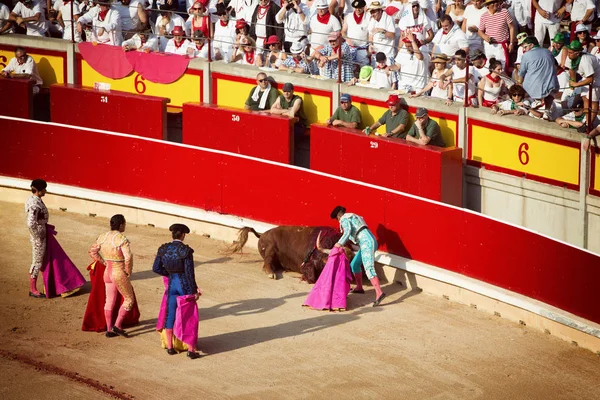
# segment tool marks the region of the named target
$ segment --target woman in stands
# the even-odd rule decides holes
[[[452,93],[450,89],[449,80],[445,85],[444,89],[441,88],[441,83],[440,77],[444,76],[448,70],[447,66],[449,59],[446,54],[437,54],[431,61],[434,65],[434,70],[432,71],[431,78],[427,85],[421,90],[409,96],[413,98],[421,96],[431,90],[430,97],[442,99],[446,100],[450,97]]]
[[[484,107],[491,107],[499,102],[502,91],[507,87],[501,76],[503,70],[502,65],[499,61],[492,57],[489,61],[489,74],[481,78],[478,85],[478,102]]]
[[[206,4],[209,3],[205,0],[200,1],[198,0],[193,3],[192,7],[188,11],[190,15],[185,24],[186,32],[189,32],[192,37],[195,31],[201,31],[204,37],[210,37],[210,26],[211,22],[209,16],[206,12]]]
[[[461,28],[464,18],[465,6],[463,0],[454,0],[453,2],[449,1],[445,13],[451,17],[453,21]]]
[[[278,68],[283,62],[287,58],[285,53],[281,50],[281,43],[276,35],[271,35],[265,42],[265,46],[267,46],[269,50],[268,52],[262,52],[258,54],[257,66],[262,67],[274,68]]]
[[[127,333],[122,328],[124,318],[133,308],[135,301],[134,291],[130,281],[133,265],[133,255],[130,249],[130,242],[123,234],[126,227],[126,221],[123,215],[117,214],[110,219],[110,231],[99,236],[90,249],[89,253],[93,260],[103,263],[106,267],[104,278],[106,293],[106,300],[104,310],[107,327],[106,337],[113,337],[119,335],[127,337]],[[113,327],[113,311],[117,298],[118,292],[124,299]]]
[[[248,36],[243,36],[240,40],[236,45],[233,52],[231,60],[232,63],[237,63],[245,65],[256,65],[258,56],[257,52],[256,45],[253,39]]]

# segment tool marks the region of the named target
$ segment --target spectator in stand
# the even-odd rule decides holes
[[[449,61],[447,54],[436,54],[431,62],[435,65],[428,84],[422,89],[414,94],[410,94],[410,98],[413,98],[421,96],[431,91],[428,97],[442,99],[445,100],[451,98],[451,86],[449,81],[443,82],[441,79],[448,71],[447,65]],[[442,90],[442,83],[445,88]]]
[[[397,74],[391,70],[391,62],[382,51],[375,55],[376,63],[375,68],[368,66],[363,66],[360,71],[363,72],[363,76],[361,77],[359,72],[359,79],[353,78],[349,83],[349,85],[354,85],[358,83],[362,86],[384,89],[397,89]],[[368,77],[364,75],[366,70],[370,71]]]
[[[249,96],[246,101],[244,107],[246,110],[257,111],[269,111],[277,99],[278,95],[277,90],[273,87],[271,85],[265,73],[262,72],[257,75],[257,86],[251,90]]]
[[[120,15],[117,9],[113,8],[109,3],[98,3],[98,6],[93,8],[77,20],[77,30],[80,34],[83,30],[83,25],[90,24],[92,25],[91,34],[91,41],[97,43],[120,46],[122,42],[121,24]]]
[[[506,89],[506,85],[501,76],[502,74],[502,66],[499,61],[492,58],[489,62],[489,74],[482,77],[478,84],[478,103],[484,107],[491,107],[499,103],[501,97]]]
[[[532,4],[536,11],[534,27],[535,36],[540,44],[543,44],[547,33],[550,39],[555,38],[559,32],[560,26],[560,22],[565,12],[565,0],[532,0]],[[564,36],[563,38],[563,44],[564,42]]]
[[[243,19],[238,19],[236,22],[235,26],[236,40],[236,44],[243,37],[249,37],[250,28],[246,21]]]
[[[269,52],[259,52],[258,57],[256,62],[258,67],[262,67],[273,68],[277,69],[283,62],[287,58],[285,54],[281,48],[281,44],[277,36],[271,35],[265,43],[266,46],[268,46]]]
[[[284,38],[284,33],[283,24],[277,23],[276,16],[281,8],[270,0],[259,0],[259,4],[254,10],[251,21],[250,28],[250,35],[256,42],[257,49],[262,51],[268,48],[265,43],[268,38],[274,35],[278,37],[281,43]]]
[[[580,129],[586,125],[586,114],[584,108],[583,100],[579,97],[572,105],[572,111],[561,117],[556,119],[556,123],[559,124],[562,128]]]
[[[468,40],[465,34],[458,25],[454,24],[454,23],[449,15],[444,15],[440,20],[442,29],[438,30],[432,41],[433,45],[433,53],[443,53],[451,57],[460,49],[464,49],[465,53],[469,51],[469,47]]]
[[[185,32],[181,26],[175,26],[171,34],[173,37],[168,41],[164,52],[169,53],[181,55],[188,55],[188,48],[192,46],[192,44],[189,40],[184,37]]]
[[[222,59],[229,63],[233,50],[233,46],[236,40],[235,21],[230,20],[226,6],[222,3],[217,3],[215,15],[219,16],[219,21],[215,22],[214,34],[214,38],[212,42],[214,50],[222,55]]]
[[[369,127],[369,131],[372,132],[376,131],[380,126],[385,125],[386,127],[386,133],[380,136],[393,137],[402,139],[406,139],[406,132],[405,132],[408,122],[408,112],[401,107],[399,95],[390,95],[386,102],[389,108],[382,116],[379,120]],[[363,132],[367,133],[369,132],[363,129]]]
[[[352,0],[353,13],[346,14],[342,28],[342,34],[349,46],[355,50],[355,60],[357,63],[359,68],[364,65],[371,64],[371,58],[368,49],[369,32],[368,28],[369,24],[369,18],[365,16],[365,10],[366,4],[365,0]]]
[[[590,50],[590,54],[594,55],[599,58],[600,58],[600,30],[596,35],[591,38],[593,39],[595,44],[591,51]]]
[[[567,49],[565,46],[565,36],[560,32],[554,36],[551,43],[551,47],[549,49],[557,61],[558,65],[562,68],[564,68],[566,63],[567,57]]]
[[[395,32],[394,20],[384,12],[384,6],[378,1],[372,1],[368,9],[371,18],[367,28],[369,35],[368,39],[372,44],[370,51],[371,54],[375,54],[379,52],[383,52],[387,58],[394,58],[396,51],[394,46]]]
[[[16,3],[16,4],[9,16],[9,20],[14,22],[18,26],[26,28],[27,35],[34,36],[46,36],[47,32],[47,26],[43,3],[30,0],[23,0]]]
[[[310,20],[309,26],[311,31],[311,36],[310,36],[312,51],[318,51],[326,45],[327,45],[328,35],[333,32],[337,32],[341,30],[341,26],[340,23],[336,17],[332,17],[329,10],[329,5],[327,0],[317,0],[316,3],[317,14],[313,16]]]
[[[10,21],[10,10],[5,4],[1,3],[0,4],[0,34],[3,34],[14,33],[14,30],[13,25]]]
[[[470,51],[484,50],[483,42],[482,38],[478,35],[481,17],[483,14],[487,13],[487,9],[482,6],[484,0],[473,0],[466,6],[462,25],[462,29],[466,34],[469,45]]]
[[[125,51],[130,51],[135,50],[147,52],[158,52],[159,50],[158,39],[153,35],[151,30],[149,28],[141,30],[131,38],[123,42],[122,46]]]
[[[515,28],[517,32],[531,32],[533,28],[532,18],[531,3],[532,0],[511,0],[510,2],[503,0],[501,1],[505,4],[501,4],[501,7],[507,9],[513,20],[516,24]]]
[[[595,7],[594,0],[567,0],[567,4],[571,3],[571,9],[570,13],[571,17],[571,40],[575,39],[575,30],[578,24],[584,24],[587,30],[591,31],[592,26],[592,22],[594,18]]]
[[[449,16],[455,24],[461,27],[465,17],[464,16],[466,9],[464,2],[464,0],[455,0],[452,4],[448,4],[446,9],[445,14]]]
[[[595,120],[598,113],[600,94],[600,60],[595,56],[585,52],[583,47],[579,41],[575,40],[566,46],[568,50],[568,59],[566,66],[570,71],[570,85],[574,88],[580,88],[585,110],[591,108],[591,119]],[[577,82],[577,74],[582,78]],[[589,87],[590,83],[592,84],[591,93]]]
[[[307,119],[303,109],[303,103],[302,98],[294,93],[294,87],[292,83],[288,82],[283,85],[282,90],[283,94],[278,96],[270,109],[270,114],[286,116],[290,118],[298,118],[294,125],[295,137],[298,139],[305,132],[307,125]]]
[[[66,40],[72,40],[77,43],[82,41],[81,35],[72,24],[77,21],[81,14],[79,6],[79,3],[75,2],[72,5],[73,15],[71,15],[71,6],[70,2],[65,3],[61,1],[56,1],[54,5],[57,12],[56,20],[61,28],[62,32],[62,38]]]
[[[259,0],[231,0],[228,6],[232,8],[232,13],[237,21],[242,20],[247,21],[251,21],[254,10],[257,6]]]
[[[421,46],[420,42],[412,32],[408,31],[399,44],[399,51],[396,57],[395,64],[390,69],[399,71],[398,76],[398,90],[404,93],[413,93],[421,90],[426,86],[429,79],[429,70],[430,56],[425,46]]]
[[[521,85],[516,84],[511,86],[508,92],[509,99],[501,102],[491,107],[491,113],[501,116],[506,115],[526,115],[531,105],[531,101],[526,98],[526,93],[524,89]]]
[[[187,53],[189,57],[208,59],[208,52],[210,47],[211,61],[215,61],[222,60],[223,57],[219,50],[215,50],[212,43],[209,45],[206,38],[201,30],[196,30],[192,35],[192,43],[188,47]]]
[[[473,66],[467,67],[466,52],[463,50],[458,50],[454,55],[455,64],[451,69],[442,76],[441,81],[442,79],[441,89],[446,89],[445,80],[450,77],[452,78],[451,89],[452,95],[447,99],[446,104],[449,105],[454,101],[464,103],[465,101],[465,96],[469,96],[467,98],[466,106],[477,106],[476,78]],[[465,92],[465,84],[467,81],[467,71],[468,73],[468,82],[466,88],[468,91],[467,95]]]
[[[148,16],[142,4],[139,0],[120,0],[122,1],[113,3],[113,7],[119,12],[123,37],[125,40],[131,38],[140,29],[147,26],[148,22]]]
[[[294,42],[290,48],[291,56],[288,56],[284,62],[279,66],[279,70],[284,71],[286,70],[301,73],[313,75],[319,75],[319,70],[315,60],[306,54],[306,46],[301,42]]]
[[[488,61],[482,50],[477,50],[469,54],[469,58],[472,63],[473,69],[473,73],[475,77],[475,81],[478,82],[482,79],[481,78],[488,75],[490,71],[486,66]]]
[[[210,37],[210,28],[211,22],[209,14],[208,15],[206,7],[208,4],[208,0],[199,1],[198,0],[193,2],[192,6],[188,10],[189,16],[185,23],[185,29],[186,33],[193,36],[194,32],[198,31],[202,32],[204,37]]]
[[[519,74],[523,79],[523,87],[528,94],[535,100],[532,106],[532,111],[536,111],[543,104],[545,108],[543,115],[543,119],[550,119],[553,105],[554,95],[559,89],[558,80],[556,74],[555,59],[550,51],[539,46],[537,39],[530,36],[524,40],[522,46],[525,52],[522,58]]]
[[[331,117],[326,121],[327,125],[331,125],[335,127],[342,127],[354,129],[359,129],[362,122],[361,114],[358,108],[353,105],[351,97],[349,94],[342,94],[340,98],[340,105]]]
[[[309,8],[304,3],[299,0],[284,0],[285,6],[280,9],[276,16],[276,22],[283,25],[285,34],[283,47],[285,52],[289,52],[293,43],[308,35],[308,30],[310,21],[308,17],[310,12]]]
[[[185,26],[185,22],[183,18],[177,14],[171,11],[171,6],[167,4],[160,5],[160,14],[156,21],[155,26],[154,33],[158,36],[159,44],[159,48],[161,52],[164,52],[166,48],[168,40],[165,36],[170,32],[177,26],[184,28]],[[188,37],[190,32],[185,32]]]
[[[26,50],[22,47],[17,47],[15,50],[15,57],[10,60],[6,66],[1,72],[2,77],[9,79],[11,78],[18,79],[28,79],[34,81],[33,92],[34,95],[39,93],[40,89],[43,84],[43,80],[39,74],[36,63],[31,56],[27,55]]]
[[[406,134],[406,141],[422,145],[429,145],[441,147],[445,147],[446,145],[441,133],[440,127],[438,123],[429,118],[427,109],[421,107],[417,109],[415,116],[415,122]]]
[[[348,82],[352,80],[354,67],[352,63],[354,56],[354,50],[346,43],[341,41],[340,31],[329,33],[328,38],[329,43],[320,49],[315,55],[319,60],[319,67],[323,69],[324,77],[331,79],[338,80],[338,65],[340,53],[342,62],[340,82]]]
[[[594,42],[591,38],[591,36],[585,25],[581,24],[580,24],[576,26],[575,32],[576,38],[575,40],[577,40],[581,43],[583,48],[585,52],[589,52],[592,49]]]
[[[429,20],[423,11],[420,7],[419,0],[411,0],[411,10],[407,12],[406,9],[399,22],[401,33],[400,39],[404,39],[408,33],[415,34],[417,39],[420,40],[423,45],[425,45],[431,42],[434,36],[433,30]]]
[[[245,36],[244,35],[236,45],[232,54],[231,63],[237,63],[245,65],[255,65],[258,57],[259,52],[252,38]]]
[[[487,7],[488,13],[484,13],[481,18],[478,35],[484,40],[484,50],[488,60],[494,58],[501,62],[505,69],[508,67],[509,55],[514,49],[514,44],[516,44],[516,31],[513,19],[506,9],[500,9],[501,0],[487,0],[483,5]]]

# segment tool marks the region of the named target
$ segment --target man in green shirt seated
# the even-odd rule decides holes
[[[276,115],[288,116],[290,118],[296,118],[298,119],[294,125],[294,131],[297,138],[305,133],[307,125],[307,119],[303,109],[303,102],[301,97],[294,94],[294,87],[292,83],[288,82],[283,85],[282,91],[284,93],[278,97],[270,109],[270,113]]]
[[[405,130],[408,123],[408,112],[401,108],[399,95],[390,95],[386,102],[389,108],[378,121],[377,121],[370,127],[370,131],[374,131],[382,125],[386,125],[386,133],[380,136],[384,136],[405,139],[406,135]],[[368,133],[364,129],[363,132]]]
[[[277,99],[278,93],[276,89],[272,87],[265,73],[262,72],[257,75],[257,86],[251,90],[244,107],[246,110],[257,111],[269,111]]]
[[[336,110],[330,119],[327,120],[326,123],[335,127],[343,127],[355,129],[360,128],[361,122],[361,114],[357,107],[352,104],[352,100],[350,94],[343,94],[340,98],[340,106]]]
[[[423,108],[418,108],[415,115],[416,118],[415,122],[408,132],[406,138],[407,141],[423,145],[427,145],[427,144],[440,147],[445,147],[446,145],[441,133],[441,131],[438,123],[429,118],[427,109]]]

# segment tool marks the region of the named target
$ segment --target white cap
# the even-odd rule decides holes
[[[316,8],[318,9],[329,8],[329,4],[327,0],[317,0],[316,4]]]
[[[587,27],[583,24],[578,24],[576,27],[575,32],[581,32],[588,31]]]
[[[293,54],[300,54],[305,49],[305,45],[304,47],[303,43],[296,41],[298,42],[293,42],[290,48],[290,52]]]

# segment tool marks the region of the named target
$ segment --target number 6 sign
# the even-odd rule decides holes
[[[522,165],[527,165],[529,162],[530,158],[528,152],[527,154],[527,150],[529,150],[529,146],[528,144],[524,142],[525,143],[521,143],[518,150],[518,154],[519,160]]]

